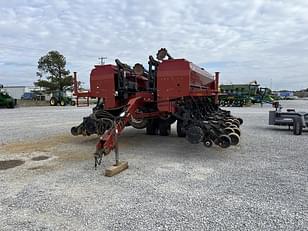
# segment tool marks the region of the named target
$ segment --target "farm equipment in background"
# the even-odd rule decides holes
[[[272,93],[271,89],[263,87],[259,87],[257,91],[257,94],[251,98],[251,101],[253,104],[258,103],[262,104],[265,103],[271,103],[275,100],[274,99],[271,94]]]
[[[127,168],[127,162],[119,162],[117,139],[126,126],[131,126],[137,129],[145,129],[146,134],[151,135],[169,136],[171,131],[171,124],[177,121],[176,129],[178,137],[185,137],[191,144],[203,143],[207,148],[215,144],[223,148],[238,144],[240,140],[240,126],[243,122],[241,118],[233,117],[229,111],[220,109],[218,105],[218,95],[219,71],[212,75],[203,69],[184,59],[173,59],[164,47],[158,51],[156,58],[149,56],[148,69],[145,69],[139,62],[132,67],[116,59],[114,64],[96,65],[90,75],[90,90],[85,92],[79,92],[76,71],[74,75],[74,96],[97,98],[97,104],[93,109],[93,113],[83,119],[82,123],[70,129],[73,136],[97,134],[100,138],[96,146],[95,156],[95,167],[101,163],[103,157],[115,149],[116,163],[111,170],[106,169],[105,175],[111,176]]]
[[[232,106],[239,107],[246,106],[257,103],[270,103],[274,100],[271,96],[271,91],[269,88],[259,87],[260,85],[256,82],[258,81],[253,81],[248,84],[232,84],[220,85],[220,92],[221,94],[219,98],[219,102],[221,106]]]
[[[17,100],[11,97],[7,92],[3,90],[3,86],[4,85],[0,84],[0,107],[13,108],[16,106]]]
[[[278,100],[277,102],[273,102],[273,106],[275,109],[275,111],[269,111],[269,125],[288,126],[290,131],[290,127],[293,127],[293,134],[296,135],[301,135],[304,128],[308,127],[308,112],[296,112],[295,109],[288,109],[287,108],[285,112],[282,111],[282,107],[279,103]]]
[[[75,101],[70,97],[66,96],[66,94],[64,92],[60,91],[54,91],[52,94],[52,98],[51,96],[49,103],[50,101],[50,106],[56,106],[58,105],[63,106],[70,105],[74,106],[75,105]]]

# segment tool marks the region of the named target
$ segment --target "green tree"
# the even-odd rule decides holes
[[[36,86],[43,87],[48,94],[52,92],[57,91],[63,92],[71,88],[72,84],[72,76],[68,74],[71,73],[66,68],[66,58],[62,54],[57,51],[49,51],[46,55],[41,57],[38,62],[38,72],[36,73],[39,78],[37,82],[34,83]],[[46,80],[41,78],[46,77]]]

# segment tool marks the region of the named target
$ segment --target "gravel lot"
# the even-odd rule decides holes
[[[264,105],[263,109],[258,106],[247,108],[231,108],[233,114],[242,117],[244,121],[240,145],[224,149],[217,147],[207,149],[201,145],[190,145],[185,139],[176,137],[175,128],[171,137],[148,136],[141,130],[128,128],[120,138],[121,159],[129,161],[129,169],[114,177],[103,177],[103,166],[95,172],[92,155],[94,151],[97,137],[72,137],[69,132],[71,126],[79,123],[82,117],[90,113],[91,108],[59,107],[42,107],[7,109],[0,109],[0,160],[9,160],[16,159],[24,161],[17,167],[0,171],[0,230],[307,230],[308,224],[308,150],[308,131],[301,136],[295,136],[285,128],[272,128],[267,125],[270,106]],[[308,101],[284,101],[282,105],[308,111]],[[112,164],[113,154],[104,159],[105,166]],[[46,160],[35,161],[30,159],[39,156],[48,156]]]

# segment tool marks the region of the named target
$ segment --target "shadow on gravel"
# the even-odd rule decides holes
[[[5,170],[19,166],[25,163],[25,161],[19,160],[3,160],[5,161],[0,161],[0,170]]]
[[[273,131],[283,132],[287,132],[287,135],[289,131],[292,135],[293,134],[293,130],[292,126],[290,130],[286,127],[282,127],[276,126],[278,127],[271,127],[267,128],[268,130]],[[302,133],[303,132],[304,133],[308,133],[308,130],[307,129],[303,129]]]
[[[288,127],[284,126],[253,126],[252,128],[259,130],[272,132],[272,131],[283,134],[284,132],[287,136],[288,135],[292,134],[293,136],[293,130],[292,126],[290,130],[289,131]],[[303,133],[308,133],[308,130],[304,128],[303,131]]]
[[[50,157],[49,156],[45,156],[41,155],[42,156],[37,156],[32,158],[31,160],[35,161],[39,161],[49,159]]]

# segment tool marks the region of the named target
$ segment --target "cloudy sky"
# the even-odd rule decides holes
[[[121,1],[105,0],[48,0],[0,0],[0,83],[7,85],[32,85],[36,78],[37,60],[51,50],[57,50],[66,56],[69,70],[78,72],[82,81],[88,83],[89,73],[94,64],[98,63],[98,57],[104,56],[108,57],[107,62],[113,64],[115,57],[131,65],[137,62],[146,63],[148,55],[155,54],[159,48],[166,47],[172,56],[180,58],[185,58],[205,68],[210,72],[221,71],[221,83],[244,83],[256,80],[263,85],[277,89],[300,89],[308,87],[308,0],[302,0],[254,0],[212,1],[198,0],[194,1],[184,0],[147,1],[137,0]]]

